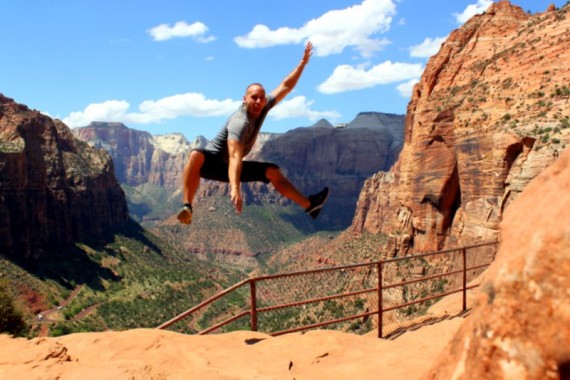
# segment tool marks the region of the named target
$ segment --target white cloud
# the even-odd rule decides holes
[[[278,105],[273,108],[269,114],[273,118],[279,120],[289,118],[308,118],[311,120],[318,120],[322,118],[329,118],[333,119],[341,117],[339,113],[335,111],[317,111],[310,109],[314,101],[308,101],[305,96],[297,96],[289,100],[281,101]]]
[[[364,57],[369,57],[375,52],[384,48],[389,42],[386,38],[378,39],[375,35],[388,31],[392,22],[392,17],[397,12],[393,0],[364,0],[361,4],[339,10],[332,10],[315,19],[310,20],[300,28],[296,29],[284,27],[273,30],[264,25],[256,25],[247,35],[235,37],[234,41],[241,47],[250,48],[266,47],[287,44],[297,44],[309,39],[312,42],[317,56],[326,56],[340,53],[347,47],[352,46]]]
[[[264,25],[258,24],[244,37],[240,36],[233,39],[240,47],[249,48],[262,48],[286,44],[296,44],[301,42],[306,38],[306,34],[299,30],[283,27],[273,31]]]
[[[419,82],[419,78],[415,78],[403,83],[399,84],[396,88],[402,97],[409,98],[411,97],[414,85]]]
[[[130,104],[126,101],[111,100],[100,103],[94,103],[89,105],[82,111],[73,112],[63,119],[64,123],[72,128],[85,126],[94,121],[119,122],[126,124],[144,124],[159,123],[185,116],[200,117],[211,117],[228,116],[241,105],[242,100],[223,99],[225,100],[208,99],[201,93],[185,93],[154,100],[148,100],[141,103],[138,108],[138,112],[129,112]],[[298,96],[290,100],[283,101],[271,111],[270,115],[276,119],[307,117],[312,120],[327,117],[334,118],[339,116],[338,112],[330,111],[320,112],[311,109],[312,101],[307,101],[304,96]]]
[[[128,114],[129,119],[133,122],[143,124],[155,122],[160,122],[167,119],[174,119],[180,116],[196,116],[203,117],[228,115],[240,106],[241,101],[235,101],[230,99],[220,100],[207,99],[203,94],[197,93],[186,93],[167,97],[157,100],[146,100],[138,107],[141,112]]]
[[[102,103],[89,104],[83,111],[73,112],[62,120],[67,125],[72,128],[77,127],[85,126],[94,121],[121,121],[129,107],[129,103],[125,101],[114,100],[110,100]]]
[[[180,38],[191,37],[200,42],[205,43],[215,40],[215,37],[211,36],[206,36],[208,29],[206,25],[200,22],[195,22],[192,24],[188,24],[184,21],[178,21],[174,25],[162,24],[154,27],[146,31],[150,34],[154,41],[163,41],[175,38]]]
[[[116,45],[122,45],[130,43],[130,39],[126,38],[116,38],[111,40],[110,43]]]
[[[468,5],[462,13],[455,13],[454,15],[458,24],[462,24],[469,20],[473,16],[485,12],[488,8],[493,2],[493,0],[477,0],[477,3]]]
[[[239,107],[241,100],[235,101],[230,99],[220,100],[207,99],[204,95],[196,93],[187,93],[163,98],[158,100],[147,100],[140,104],[138,112],[128,112],[130,105],[127,101],[112,100],[88,105],[83,111],[73,112],[62,121],[72,128],[87,125],[93,121],[120,122],[127,124],[142,124],[157,123],[183,116],[191,116],[202,117],[228,115]]]
[[[438,52],[440,48],[442,43],[447,39],[447,35],[446,37],[441,37],[431,38],[427,37],[421,44],[413,46],[409,48],[411,58],[412,57],[428,58],[430,57]]]
[[[340,65],[336,67],[331,76],[318,86],[318,90],[323,93],[330,94],[373,87],[377,85],[383,85],[392,83],[396,83],[420,77],[423,70],[422,64],[412,64],[386,61],[377,65],[373,66],[368,70],[366,66],[360,66]]]

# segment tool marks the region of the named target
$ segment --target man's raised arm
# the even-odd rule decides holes
[[[303,71],[305,66],[309,61],[310,57],[312,53],[312,43],[308,42],[305,48],[304,54],[301,61],[276,89],[271,92],[271,94],[275,99],[277,103],[281,101],[287,94],[291,92],[297,83]]]

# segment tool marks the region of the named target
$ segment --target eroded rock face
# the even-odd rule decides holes
[[[426,378],[431,379],[570,379],[570,264],[570,170],[570,152],[568,148],[555,163],[533,180],[507,210],[500,228],[501,243],[495,261],[484,276],[479,297],[471,314]]]
[[[129,218],[124,194],[115,178],[112,160],[107,152],[94,149],[75,139],[67,126],[40,113],[29,109],[0,94],[0,237],[0,252],[7,256],[25,260],[42,256],[47,251],[52,251],[84,239],[101,237],[106,230],[126,225]]]
[[[193,144],[189,143],[183,135],[175,134],[154,136],[147,132],[135,130],[127,127],[121,123],[93,122],[89,126],[72,129],[73,134],[78,138],[96,148],[104,149],[110,154],[114,161],[116,174],[119,182],[133,186],[148,184],[169,188],[180,187],[182,171],[187,159],[188,152],[195,146],[205,144],[205,139],[199,139]]]
[[[552,162],[569,141],[570,87],[570,21],[568,7],[531,16],[507,1],[492,4],[485,14],[476,16],[451,34],[438,53],[430,59],[420,82],[415,86],[407,113],[404,146],[398,160],[390,172],[376,174],[366,182],[359,199],[352,227],[356,232],[365,230],[390,234],[389,252],[396,255],[419,251],[430,251],[496,239],[503,212],[533,178]]]
[[[378,118],[386,115],[376,113],[361,113],[344,128],[335,128],[331,126],[315,126],[293,130],[279,136],[263,146],[260,152],[260,159],[277,163],[292,183],[303,192],[309,194],[319,191],[326,186],[331,190],[327,206],[319,217],[320,221],[329,221],[332,226],[346,228],[352,219],[359,194],[366,179],[378,170],[388,170],[393,164],[401,148],[403,139],[402,116],[395,116],[393,121],[384,124]]]

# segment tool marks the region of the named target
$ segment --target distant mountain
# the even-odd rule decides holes
[[[404,116],[399,116],[400,126],[392,120],[388,126],[381,123],[386,118],[380,113],[367,113],[359,115],[344,128],[336,128],[327,122],[321,121],[308,128],[298,128],[281,135],[265,144],[260,150],[260,158],[278,164],[294,184],[305,193],[313,193],[328,185],[331,191],[328,205],[323,210],[319,222],[332,229],[344,229],[350,224],[354,215],[356,202],[363,184],[367,178],[378,171],[388,171],[396,159],[403,143],[403,132]]]
[[[333,128],[333,126],[330,122],[325,119],[321,119],[310,127],[315,128]]]
[[[131,186],[146,184],[172,188],[180,186],[181,173],[187,158],[188,152],[194,147],[206,144],[206,140],[202,137],[198,137],[192,144],[181,134],[174,134],[154,136],[147,132],[131,129],[120,123],[93,122],[87,127],[72,129],[73,134],[79,139],[88,142],[91,147],[104,149],[110,154],[113,160],[117,177],[121,183]]]

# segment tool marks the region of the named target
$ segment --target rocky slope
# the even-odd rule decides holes
[[[390,235],[387,252],[395,254],[417,251],[426,251],[496,239],[503,212],[533,178],[554,161],[570,139],[570,48],[570,21],[568,5],[557,11],[553,6],[543,13],[531,15],[506,0],[491,4],[486,13],[474,17],[450,35],[437,54],[430,59],[421,80],[415,87],[407,111],[404,146],[397,162],[389,172],[376,174],[367,181],[360,196],[352,228],[354,232],[368,231]]]
[[[59,122],[17,103],[0,94],[0,237],[0,252],[9,257],[21,260],[41,257],[48,251],[54,251],[87,238],[96,238],[102,236],[106,230],[126,225],[129,219],[125,197],[115,177],[112,159],[105,151],[92,148],[74,138],[67,126]]]

